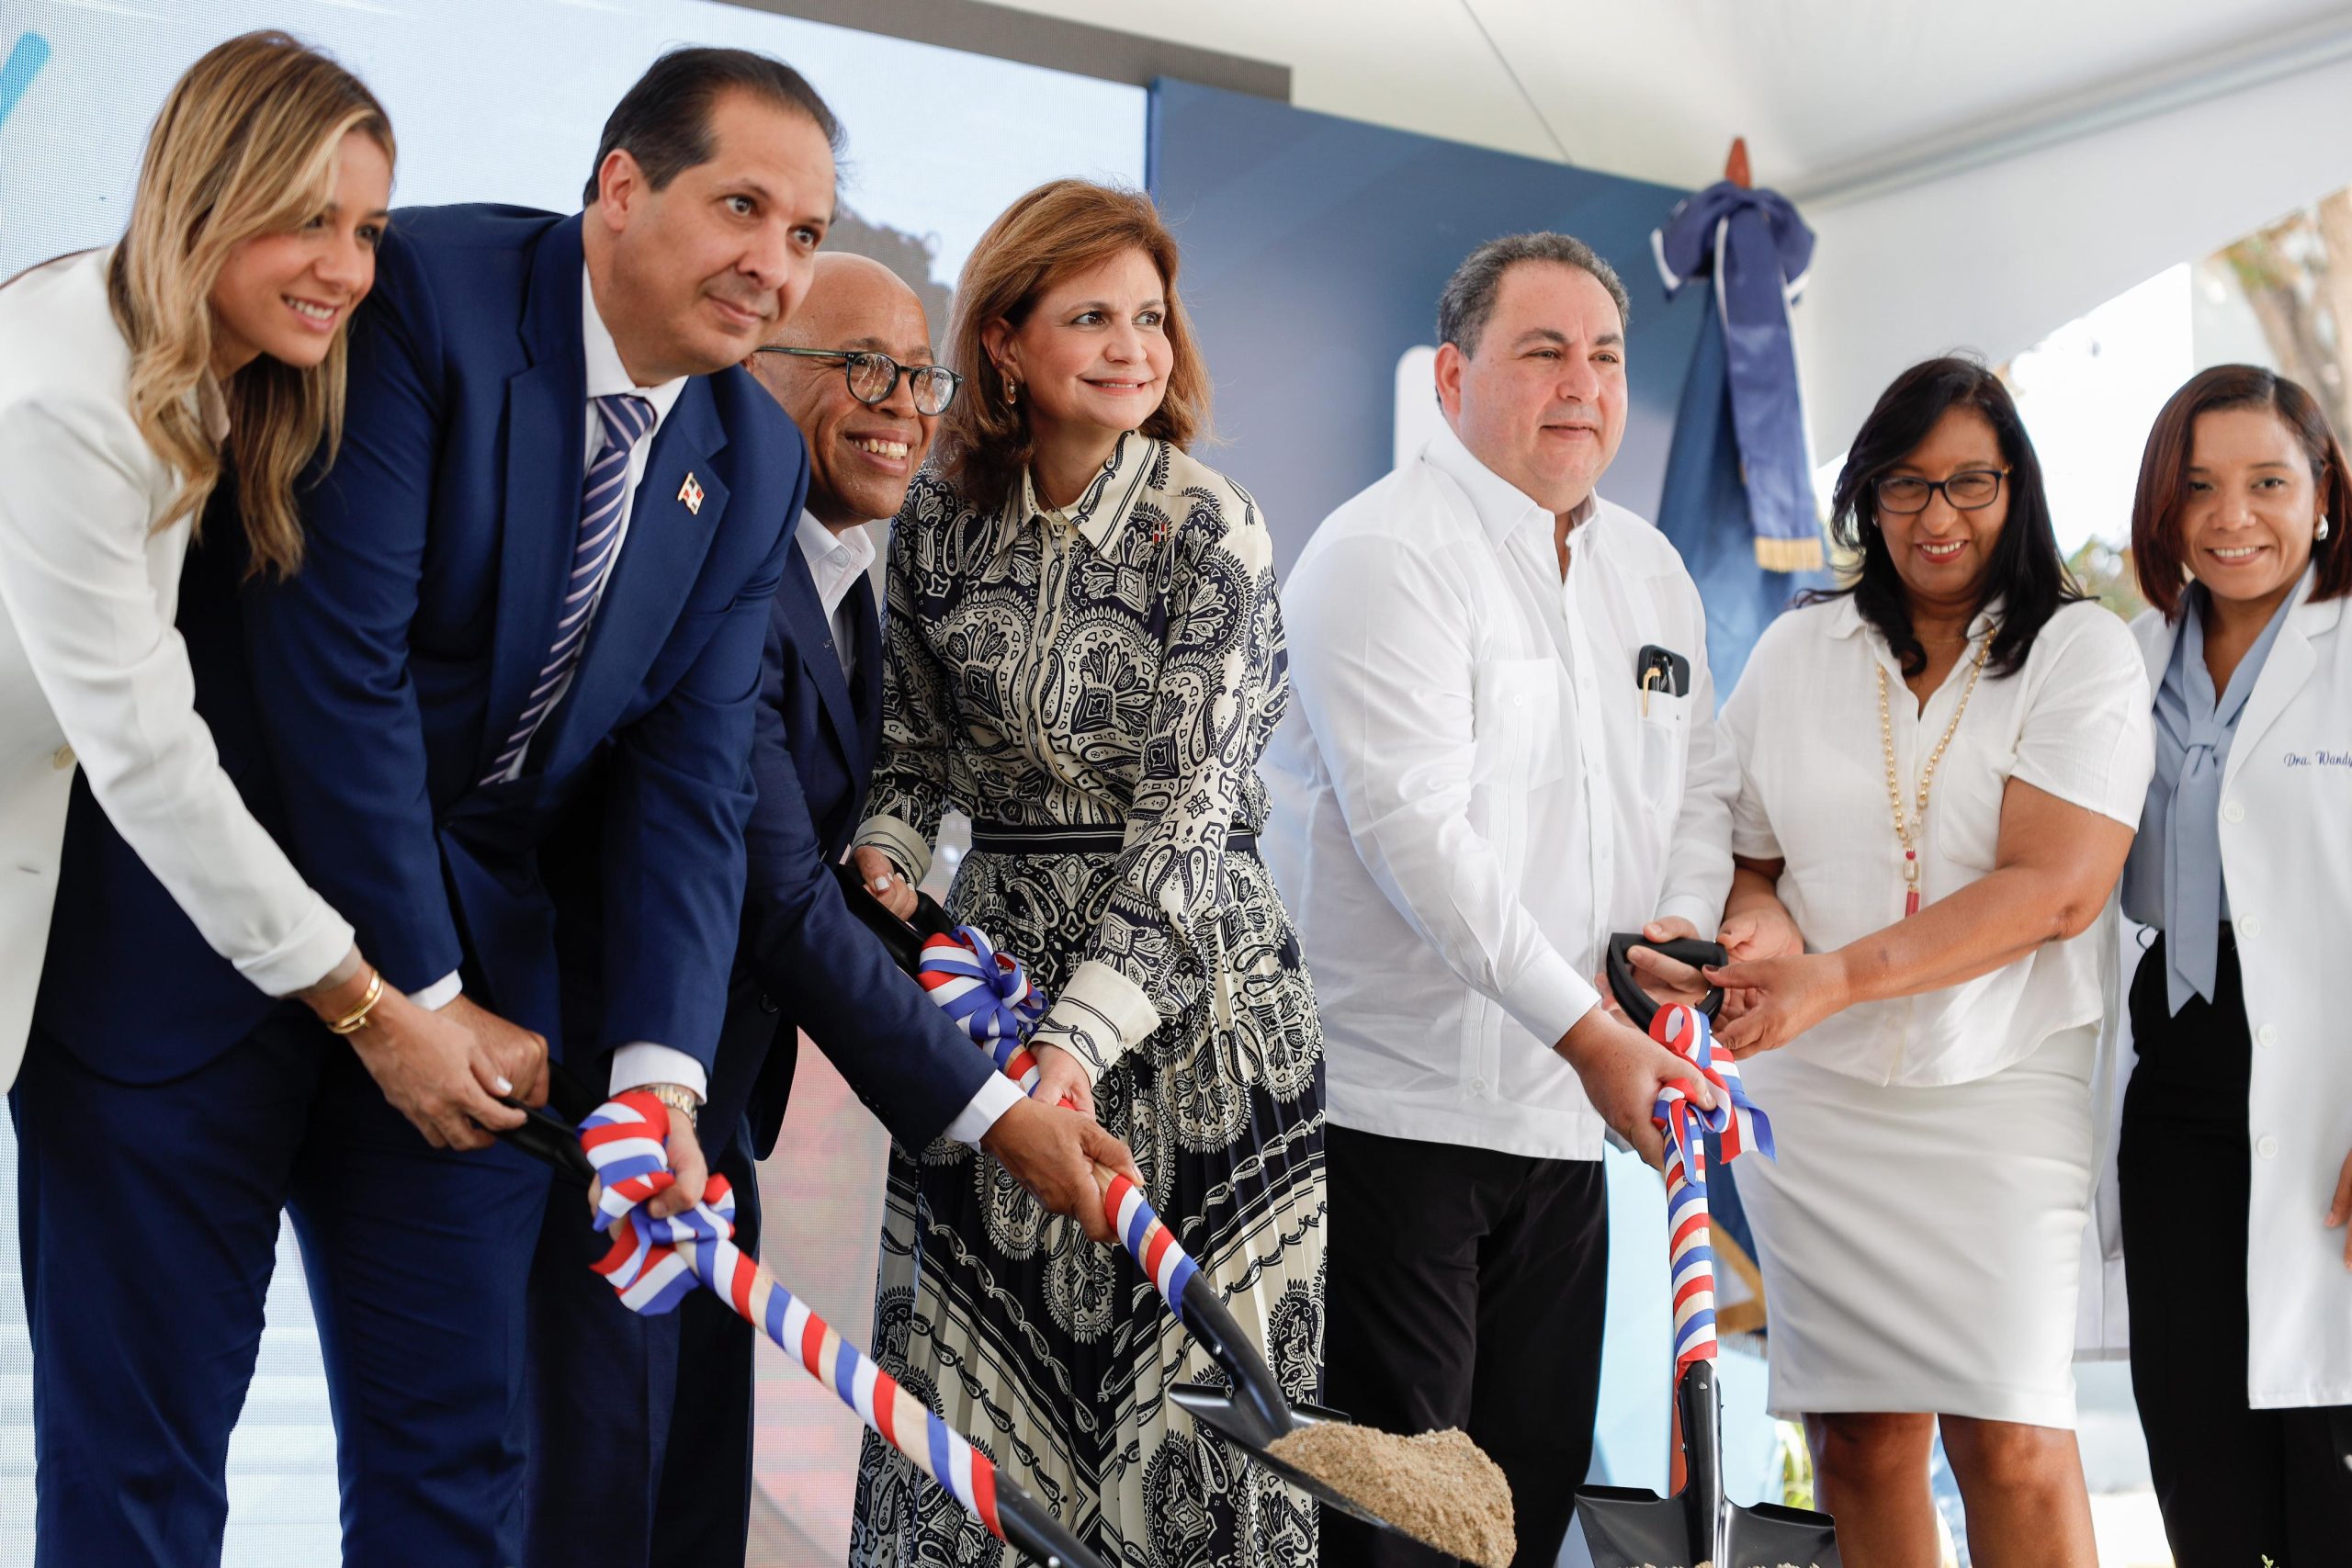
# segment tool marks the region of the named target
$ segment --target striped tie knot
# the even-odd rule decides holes
[[[654,420],[652,406],[647,399],[635,393],[602,395],[593,400],[605,434],[605,451],[616,448],[625,454],[650,429]]]
[[[582,653],[594,612],[616,556],[628,491],[628,479],[633,450],[653,427],[656,414],[649,400],[632,393],[599,396],[591,400],[598,418],[601,441],[584,478],[575,548],[559,609],[555,639],[526,700],[526,706],[480,783],[489,784],[518,772],[530,743],[566,691]]]

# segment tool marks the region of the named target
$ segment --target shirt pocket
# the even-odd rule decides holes
[[[2018,762],[2015,751],[2005,751],[1938,777],[1932,787],[1929,809],[1938,853],[1951,864],[1980,874],[1991,872],[1996,857],[2005,790]],[[1925,897],[1940,897],[1952,889],[1929,890]]]
[[[1559,780],[1566,770],[1559,694],[1560,668],[1551,659],[1504,659],[1481,661],[1474,669],[1472,784],[1516,795]]]
[[[1640,786],[1645,807],[1655,817],[1670,820],[1679,814],[1686,771],[1692,697],[1654,690],[1647,694],[1645,712],[1642,695],[1634,696],[1638,717]]]

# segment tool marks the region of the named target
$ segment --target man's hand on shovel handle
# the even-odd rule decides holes
[[[1652,1122],[1652,1113],[1661,1090],[1669,1082],[1687,1081],[1691,1100],[1703,1109],[1713,1109],[1718,1097],[1712,1084],[1698,1077],[1689,1062],[1639,1032],[1604,1005],[1596,1005],[1565,1033],[1554,1049],[1576,1069],[1588,1099],[1607,1123],[1653,1168],[1663,1168],[1664,1140]]]

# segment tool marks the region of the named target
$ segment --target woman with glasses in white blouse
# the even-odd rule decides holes
[[[1778,1133],[1778,1159],[1741,1169],[1759,1248],[1770,1323],[1770,1408],[1806,1423],[1822,1506],[1836,1515],[1848,1568],[1934,1563],[1937,1540],[1928,1460],[1939,1418],[1979,1567],[2092,1568],[2097,1555],[2074,1433],[2073,1348],[2078,1269],[2094,1162],[2090,1078],[2102,1000],[2093,927],[2121,872],[2152,767],[2147,685],[2126,626],[2072,584],[2055,542],[2037,459],[2006,389],[1981,364],[1948,357],[1916,366],[1886,390],[1858,435],[1836,490],[1834,531],[1861,563],[1853,581],[1780,617],[1760,640],[1723,716],[1743,772],[1733,830],[1737,869],[1722,940],[1758,953],[1710,976],[1732,990],[1721,1032]]]
[[[537,1092],[544,1057],[509,1056],[505,1079],[458,1014],[428,1013],[383,983],[355,944],[353,929],[310,886],[248,809],[196,706],[196,681],[175,620],[183,562],[217,486],[232,479],[237,505],[211,507],[211,527],[242,527],[254,571],[277,578],[300,570],[305,541],[294,504],[298,476],[340,437],[346,324],[371,288],[392,175],[394,139],[383,108],[356,76],[283,33],[257,31],[218,45],[173,87],[150,135],[124,237],[113,245],[45,263],[0,286],[0,1086],[13,1081],[28,1049],[76,768],[96,803],[213,947],[265,992],[299,998],[351,1043],[390,1099],[433,1144],[477,1148],[524,1116],[492,1096]],[[17,1111],[35,1116],[44,1071],[86,1053],[103,1061],[106,1043],[34,1035]]]

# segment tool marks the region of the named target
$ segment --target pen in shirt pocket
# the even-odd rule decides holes
[[[1644,645],[1636,655],[1635,680],[1641,694],[1642,715],[1648,716],[1652,692],[1658,692],[1676,696],[1686,696],[1689,692],[1690,666],[1687,658],[1657,645]]]

